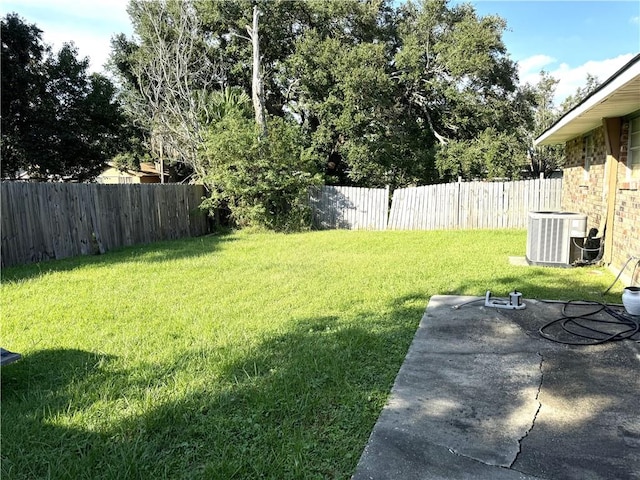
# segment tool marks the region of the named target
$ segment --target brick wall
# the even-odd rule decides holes
[[[594,146],[594,156],[587,174],[584,167],[585,161],[585,152],[583,136],[573,139],[566,143],[565,151],[566,159],[563,180],[562,208],[567,211],[580,212],[588,215],[588,228],[600,228],[603,217],[606,213],[606,201],[604,194],[606,151],[604,127],[599,127],[588,133],[593,136]],[[611,268],[616,273],[620,270],[630,256],[640,257],[640,181],[629,181],[626,168],[629,122],[623,120],[621,134],[621,149],[618,166],[614,224],[613,229],[608,228],[609,233],[613,230],[613,246]],[[623,278],[626,283],[631,284],[631,276],[635,262],[631,262]],[[636,269],[635,281],[640,282],[640,269]]]
[[[613,256],[611,265],[613,270],[617,272],[627,261],[630,256],[640,257],[640,190],[618,190],[616,199],[615,228],[613,243]],[[630,285],[631,276],[636,261],[632,261],[626,270],[626,278]],[[640,267],[635,272],[635,282],[640,285]]]
[[[585,169],[585,150],[582,136],[567,142],[565,150],[566,161],[563,176],[563,187],[562,204],[563,210],[588,214],[588,228],[600,228],[601,218],[606,214],[603,199],[603,188],[605,176],[606,149],[604,138],[604,127],[599,127],[588,134],[593,135],[594,153],[588,173]]]
[[[627,166],[627,152],[629,137],[629,121],[624,121],[622,125],[621,138],[620,166],[617,173],[618,188],[616,194],[615,217],[615,229],[613,243],[613,252],[612,267],[617,271],[621,268],[630,256],[640,257],[640,181],[631,181],[628,177]],[[633,281],[640,285],[640,268],[635,270],[635,279],[630,278],[635,264],[632,260],[626,272],[629,276],[627,280],[629,284]]]

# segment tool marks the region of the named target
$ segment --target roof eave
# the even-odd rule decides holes
[[[629,62],[580,103],[560,118],[557,122],[535,139],[534,145],[549,145],[562,144],[571,139],[581,135],[601,125],[603,118],[623,116],[640,109],[640,53]],[[627,94],[621,101],[608,104],[620,91]],[[627,101],[629,91],[634,97],[631,102]]]

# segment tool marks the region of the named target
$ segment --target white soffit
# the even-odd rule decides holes
[[[597,90],[578,105],[568,112],[546,131],[535,140],[535,145],[546,145],[563,144],[574,138],[590,131],[602,125],[602,119],[625,116],[640,109],[640,55],[636,55],[632,61],[611,77]]]

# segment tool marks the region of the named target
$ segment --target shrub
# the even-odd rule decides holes
[[[301,140],[301,133],[297,125],[275,117],[269,119],[269,135],[262,136],[253,119],[249,118],[240,111],[230,111],[221,119],[210,126],[206,134],[205,145],[202,153],[205,183],[211,192],[211,196],[203,205],[209,208],[215,208],[226,204],[231,212],[231,219],[237,226],[284,231],[294,231],[310,227],[310,212],[308,198],[308,188],[320,182],[320,177]]]

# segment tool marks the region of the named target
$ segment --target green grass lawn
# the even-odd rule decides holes
[[[100,256],[76,258],[2,271],[2,346],[25,355],[22,361],[2,368],[2,479],[23,478],[114,478],[349,478],[388,395],[430,296],[437,294],[483,295],[488,288],[499,297],[516,288],[527,298],[567,299],[597,299],[614,278],[607,270],[595,268],[559,269],[510,266],[508,256],[524,256],[525,231],[379,232],[328,231],[297,234],[230,234],[130,248]],[[605,300],[619,302],[622,286],[617,286]]]

